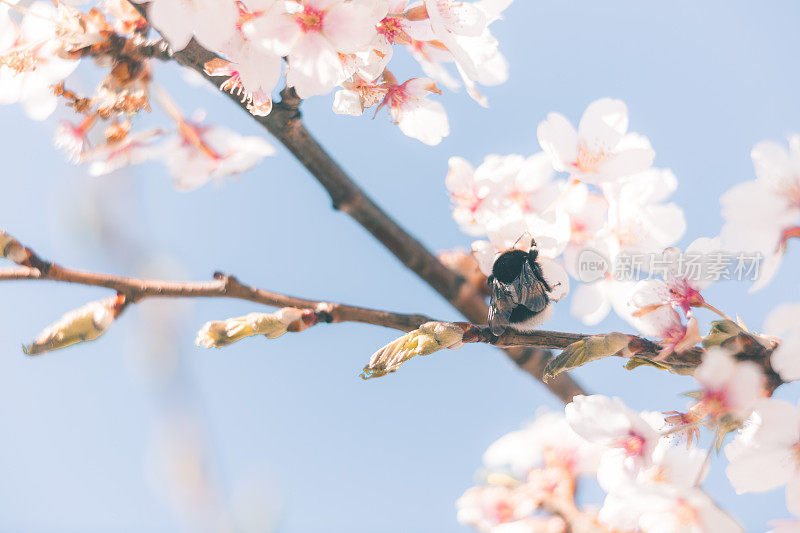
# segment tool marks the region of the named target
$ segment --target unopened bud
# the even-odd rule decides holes
[[[461,346],[464,332],[461,326],[452,323],[440,322],[427,322],[417,329],[406,334],[376,352],[371,358],[369,363],[364,369],[360,376],[364,379],[380,377],[397,370],[403,363],[416,356],[426,356],[445,348],[455,349]]]
[[[47,327],[29,346],[23,346],[23,351],[29,355],[35,355],[57,349],[67,347],[76,343],[95,340],[110,326],[126,305],[125,297],[121,295],[120,295],[89,303],[64,315],[61,319]]]
[[[20,265],[26,265],[30,256],[30,252],[18,241],[4,231],[0,231],[0,256],[4,257]]]
[[[245,316],[232,318],[222,321],[215,321],[207,322],[197,334],[196,345],[207,348],[214,347],[223,347],[229,345],[246,337],[257,335],[263,335],[270,339],[279,337],[285,333],[291,324],[302,317],[304,311],[294,308],[284,308],[272,313],[251,313]]]

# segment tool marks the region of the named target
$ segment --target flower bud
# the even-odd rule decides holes
[[[4,231],[0,231],[0,256],[4,257],[20,265],[26,265],[30,255],[30,252],[18,241]]]
[[[380,377],[395,371],[405,362],[415,356],[426,356],[445,348],[455,349],[462,345],[464,330],[457,324],[442,322],[427,322],[417,329],[406,334],[376,352],[371,358],[369,363],[364,369],[361,375],[363,379]]]
[[[202,347],[223,347],[229,345],[246,337],[257,335],[263,335],[270,339],[279,337],[285,333],[291,324],[302,317],[303,312],[295,308],[284,308],[272,313],[253,313],[240,317],[231,318],[224,321],[208,321],[198,333],[196,344]]]
[[[64,315],[61,319],[47,327],[29,346],[23,346],[23,351],[29,355],[35,355],[49,351],[66,347],[81,342],[95,340],[112,324],[114,320],[123,310],[126,303],[124,295],[119,295],[89,303]]]

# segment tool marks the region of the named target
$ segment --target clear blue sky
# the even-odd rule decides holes
[[[408,363],[397,375],[364,383],[357,374],[374,349],[396,336],[392,331],[357,325],[322,326],[274,341],[250,339],[221,351],[193,347],[194,333],[205,322],[257,310],[247,303],[212,301],[181,303],[150,301],[129,310],[100,341],[36,358],[24,358],[19,346],[62,313],[106,292],[50,283],[0,284],[0,531],[177,531],[183,524],[156,489],[146,466],[154,428],[168,412],[194,412],[217,489],[225,498],[248,478],[265,485],[264,506],[280,507],[275,531],[291,533],[314,531],[348,532],[464,531],[455,521],[454,500],[471,484],[485,447],[503,433],[515,429],[541,405],[559,406],[545,389],[488,346],[473,346]],[[434,149],[405,137],[381,115],[375,120],[333,116],[329,97],[317,97],[302,106],[310,129],[375,199],[434,251],[470,243],[451,219],[444,183],[447,158],[457,154],[477,163],[488,153],[535,153],[536,125],[552,109],[577,120],[588,102],[607,95],[629,104],[632,129],[649,136],[657,154],[655,165],[672,168],[680,180],[675,199],[685,210],[689,230],[681,244],[720,231],[718,196],[731,185],[754,177],[748,151],[758,141],[799,131],[800,4],[794,1],[678,0],[671,2],[517,0],[493,29],[512,68],[508,83],[486,91],[492,108],[480,109],[463,92],[444,96],[453,134]],[[344,215],[332,211],[322,188],[283,150],[238,180],[185,195],[174,191],[161,165],[153,164],[96,180],[52,150],[53,123],[32,124],[18,107],[2,107],[2,225],[44,255],[72,267],[205,280],[215,269],[237,274],[243,281],[288,293],[455,319],[452,309]],[[648,369],[626,372],[618,359],[581,368],[575,375],[594,392],[620,396],[636,409],[680,410],[693,381]],[[796,249],[769,288],[753,296],[735,282],[712,286],[708,300],[757,328],[774,304],[799,300]],[[752,531],[762,531],[768,519],[787,516],[781,491],[737,498],[725,480],[721,458],[705,486]],[[202,106],[212,120],[247,134],[260,134],[255,125],[225,99],[185,84],[170,64],[156,72],[187,112]],[[562,306],[549,327],[588,332]],[[400,58],[393,67],[399,77],[415,75],[410,62]],[[610,318],[593,331],[628,330],[623,322]],[[796,401],[798,390],[789,387],[778,395]]]

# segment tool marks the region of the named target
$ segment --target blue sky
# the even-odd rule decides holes
[[[222,502],[255,484],[261,508],[274,511],[275,529],[281,532],[465,531],[455,521],[454,501],[472,482],[487,444],[532,417],[538,406],[560,407],[545,389],[488,346],[473,346],[413,361],[390,377],[363,383],[357,376],[372,351],[394,337],[396,332],[360,325],[322,326],[274,341],[250,339],[220,351],[193,347],[194,333],[205,321],[243,314],[259,308],[234,301],[146,302],[129,310],[100,341],[35,358],[24,358],[19,346],[64,312],[108,293],[101,290],[46,282],[0,284],[0,531],[171,531],[190,529],[160,492],[167,480],[150,468],[155,427],[177,418],[194,420],[215,490]],[[462,92],[440,97],[448,109],[452,134],[434,149],[405,137],[381,115],[375,120],[333,116],[330,97],[317,97],[302,105],[308,127],[375,200],[434,251],[470,243],[451,219],[444,183],[448,157],[458,154],[478,164],[487,153],[535,153],[537,124],[551,110],[577,121],[588,102],[607,95],[628,102],[632,129],[648,136],[657,152],[656,165],[673,169],[680,182],[674,200],[684,208],[689,228],[681,244],[720,231],[718,196],[733,184],[753,178],[749,152],[754,143],[800,130],[800,107],[797,103],[800,4],[789,0],[756,3],[739,0],[677,1],[659,4],[633,1],[516,1],[493,29],[512,68],[507,84],[486,90],[492,107],[482,110]],[[215,269],[235,273],[242,281],[292,294],[455,319],[455,311],[346,216],[333,211],[323,189],[283,150],[240,178],[188,194],[174,192],[162,165],[150,164],[98,179],[64,161],[52,148],[53,123],[32,123],[18,107],[1,107],[3,176],[2,225],[45,256],[74,267],[178,279],[207,279]],[[619,360],[607,360],[574,373],[593,392],[620,396],[635,409],[680,410],[693,381],[644,368],[625,372]],[[709,301],[757,328],[775,304],[798,300],[797,251],[791,250],[778,277],[766,290],[749,296],[743,283],[721,283],[708,289]],[[210,120],[251,135],[262,132],[225,98],[186,84],[173,65],[158,65],[156,75],[187,112],[204,107]],[[724,459],[715,461],[706,487],[752,531],[765,530],[767,520],[786,516],[782,491],[737,497],[724,479]],[[614,317],[591,329],[580,325],[561,305],[548,328],[575,331],[628,331],[628,326]],[[399,78],[417,75],[412,62],[398,57],[393,68]],[[797,389],[785,386],[780,397],[797,400]]]

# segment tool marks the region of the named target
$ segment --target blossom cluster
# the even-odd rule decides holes
[[[192,37],[208,49],[224,57],[212,60],[205,67],[209,75],[226,77],[220,88],[239,94],[252,114],[264,116],[272,110],[272,94],[283,74],[282,57],[286,59],[285,83],[302,98],[336,92],[333,108],[334,113],[359,116],[369,107],[386,107],[392,119],[405,134],[430,145],[438,144],[450,131],[444,106],[427,98],[432,94],[442,94],[436,83],[455,89],[459,84],[448,71],[447,64],[454,64],[469,94],[483,106],[487,100],[477,91],[477,84],[494,85],[504,82],[508,76],[508,67],[489,28],[511,2],[482,0],[473,3],[450,0],[427,0],[410,3],[403,0],[222,0],[182,3],[171,0],[153,0],[148,7],[149,19],[177,51],[186,47]],[[401,83],[387,67],[397,46],[407,49],[418,62],[426,77],[411,78]]]
[[[60,99],[80,117],[59,123],[54,141],[71,162],[88,164],[91,175],[103,175],[130,164],[154,160],[164,161],[179,190],[193,190],[209,181],[244,172],[275,151],[270,144],[259,137],[245,137],[225,128],[204,124],[202,112],[186,119],[162,88],[154,91],[152,60],[197,45],[216,55],[203,66],[206,73],[220,82],[220,89],[239,96],[252,115],[267,116],[273,108],[273,94],[284,85],[302,98],[332,93],[335,114],[362,115],[367,108],[384,109],[403,133],[430,145],[438,144],[450,129],[444,106],[430,96],[441,94],[440,86],[455,90],[463,83],[469,95],[484,107],[488,103],[477,87],[501,84],[508,78],[508,66],[488,26],[498,19],[513,0],[479,0],[471,3],[452,0],[241,0],[152,0],[135,7],[126,0],[103,0],[86,13],[69,3],[19,0],[0,2],[0,104],[21,103],[31,119],[42,120],[54,113]],[[91,59],[107,73],[90,96],[79,94],[68,87],[82,59]],[[387,67],[397,48],[406,49],[419,65],[422,76],[399,79]],[[150,111],[152,94],[171,120],[166,127],[133,128],[134,118],[142,111]],[[155,41],[148,33],[152,25],[164,39]]]
[[[800,379],[800,304],[779,305],[767,318],[762,333],[756,333],[707,302],[704,291],[713,281],[725,278],[720,269],[733,257],[751,258],[752,291],[765,286],[775,273],[791,237],[799,237],[800,138],[790,137],[789,149],[772,142],[759,143],[751,152],[757,180],[732,187],[721,199],[724,224],[719,236],[697,238],[683,250],[674,246],[687,229],[681,208],[667,200],[678,184],[671,170],[653,168],[654,152],[646,137],[628,131],[628,112],[623,102],[606,98],[589,104],[576,130],[561,114],[551,113],[538,126],[540,152],[528,157],[489,155],[477,169],[461,157],[451,157],[446,181],[456,222],[469,235],[487,238],[472,243],[473,268],[488,276],[498,255],[512,248],[523,248],[534,239],[547,264],[558,264],[579,284],[573,292],[571,312],[587,324],[598,324],[612,309],[645,336],[653,338],[656,353],[636,361],[637,351],[628,344],[627,351],[576,355],[586,360],[607,355],[632,357],[630,369],[644,363],[693,376],[698,384],[687,407],[667,413],[634,412],[617,399],[600,396],[577,396],[566,407],[565,415],[542,415],[528,428],[507,435],[491,446],[484,457],[486,485],[469,489],[457,503],[459,520],[483,531],[565,531],[570,527],[557,519],[583,520],[605,531],[742,531],[734,519],[719,509],[701,488],[713,449],[721,449],[726,434],[739,432],[725,448],[728,478],[737,492],[759,492],[786,485],[786,507],[800,517],[800,408],[770,397],[777,386]],[[598,511],[580,507],[573,501],[579,476],[594,475],[607,496]],[[651,260],[630,266],[645,271],[644,279],[617,275],[617,268],[638,257]],[[702,308],[724,318],[704,334],[696,312]],[[776,532],[798,531],[800,518],[774,522]],[[469,267],[449,254],[447,262],[477,284]],[[712,450],[698,449],[705,428]]]
[[[635,412],[618,399],[604,396],[576,396],[565,408],[564,414],[542,413],[530,426],[503,436],[486,450],[482,475],[487,485],[468,489],[457,503],[459,521],[483,531],[502,532],[566,531],[563,524],[547,522],[547,513],[576,520],[576,513],[600,531],[728,532],[742,530],[734,518],[720,509],[701,487],[709,468],[709,451],[699,447],[701,428],[714,430],[713,446],[719,446],[726,431],[743,425],[743,430],[724,448],[730,462],[726,473],[737,492],[762,491],[785,485],[788,509],[796,514],[800,507],[800,461],[796,452],[800,445],[800,409],[780,400],[769,399],[761,369],[751,361],[740,361],[728,350],[717,348],[708,350],[695,373],[697,387],[685,412]],[[594,476],[606,495],[601,507],[580,507],[575,501],[577,486],[583,476]],[[798,522],[777,521],[775,531],[794,531]]]
[[[710,276],[723,258],[743,257],[738,268],[746,268],[756,290],[768,283],[786,247],[786,240],[799,233],[800,206],[796,197],[800,187],[800,141],[793,138],[789,152],[775,143],[761,143],[752,151],[758,180],[735,187],[721,198],[726,223],[719,237],[699,237],[684,250],[674,247],[687,230],[682,208],[667,200],[677,187],[677,178],[670,170],[652,167],[656,155],[647,137],[628,131],[628,110],[622,101],[604,98],[589,104],[576,129],[563,115],[551,112],[536,130],[541,151],[532,155],[488,155],[477,168],[461,157],[451,157],[446,182],[453,208],[453,217],[466,234],[487,238],[472,243],[472,256],[485,275],[491,274],[492,264],[501,252],[535,241],[544,263],[561,265],[579,285],[572,291],[571,312],[589,326],[600,323],[612,310],[645,335],[656,338],[666,353],[685,351],[702,340],[695,310],[703,307],[728,319],[727,315],[710,305],[700,293],[721,276]],[[619,275],[618,268],[635,257],[650,257],[648,280]],[[692,269],[682,267],[685,256],[698,258]],[[626,265],[646,271],[649,264]],[[760,208],[749,208],[754,201]]]
[[[482,477],[487,484],[468,489],[456,503],[459,522],[490,533],[551,531],[560,532],[568,530],[560,516],[569,516],[572,526],[588,524],[593,531],[735,532],[743,530],[733,517],[721,510],[699,486],[707,473],[706,452],[691,443],[688,447],[679,444],[663,414],[652,412],[635,412],[616,398],[596,396],[576,396],[563,413],[540,412],[534,422],[520,430],[506,434],[489,446],[484,455]],[[606,495],[601,505],[581,505],[576,502],[576,492],[579,485],[589,477],[595,478]]]

